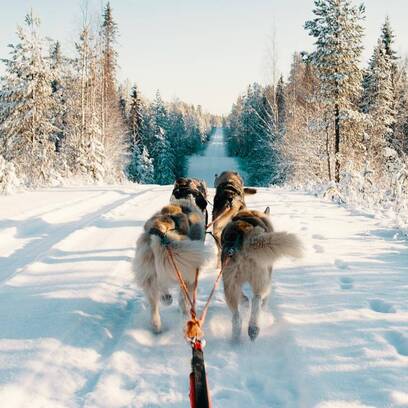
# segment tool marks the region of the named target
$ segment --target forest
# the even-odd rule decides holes
[[[96,27],[85,18],[75,45],[76,54],[72,57],[65,56],[60,42],[42,36],[40,20],[32,11],[27,14],[23,25],[17,27],[18,42],[9,46],[9,57],[1,60],[5,67],[5,73],[0,81],[0,190],[7,193],[19,186],[35,187],[58,184],[67,180],[77,179],[83,182],[120,182],[126,179],[140,183],[171,184],[176,177],[185,176],[187,156],[201,149],[207,140],[214,125],[214,117],[204,112],[200,106],[193,106],[178,100],[164,103],[158,90],[153,101],[145,99],[136,86],[127,82],[120,84],[117,77],[118,65],[117,41],[118,29],[111,6],[107,3]]]
[[[395,49],[395,36],[388,16],[378,31],[378,40],[367,66],[362,65],[365,5],[357,6],[346,0],[317,0],[313,11],[315,18],[305,22],[304,28],[315,41],[314,49],[309,52],[299,50],[294,53],[289,75],[286,80],[281,76],[276,84],[265,86],[255,83],[250,85],[235,102],[225,122],[229,152],[240,159],[243,168],[248,172],[249,184],[261,186],[276,184],[287,184],[316,190],[320,186],[337,201],[358,201],[385,208],[396,207],[397,213],[406,208],[408,195],[408,173],[407,164],[408,142],[408,91],[407,60],[398,55]]]

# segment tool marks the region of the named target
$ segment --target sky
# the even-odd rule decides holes
[[[144,95],[151,99],[158,88],[164,99],[171,100],[177,97],[187,102],[202,105],[205,110],[217,114],[228,114],[232,104],[251,82],[257,81],[264,83],[271,77],[267,62],[267,50],[271,48],[271,33],[275,32],[278,71],[287,77],[293,52],[313,49],[313,40],[303,28],[304,22],[313,17],[313,0],[111,0],[114,17],[118,25],[119,77],[121,81],[128,80],[138,85]],[[26,13],[32,8],[42,21],[42,34],[61,41],[67,54],[72,54],[74,42],[78,35],[81,19],[81,6],[86,0],[0,0],[0,59],[8,56],[7,44],[16,42],[15,32],[17,24],[22,24]],[[364,41],[365,49],[362,62],[367,62],[378,37],[380,28],[387,14],[390,18],[396,37],[396,49],[404,58],[408,53],[408,2],[404,0],[366,0],[366,35]],[[88,0],[88,9],[99,12],[103,4],[102,0]],[[0,66],[0,73],[4,72],[4,67]]]

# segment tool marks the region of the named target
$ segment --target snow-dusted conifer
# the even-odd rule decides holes
[[[128,118],[129,134],[129,142],[130,146],[135,146],[139,144],[141,139],[142,125],[143,125],[142,102],[136,85],[132,87],[130,98],[130,102]]]
[[[55,102],[52,96],[52,83],[53,79],[48,60],[45,55],[44,42],[40,34],[40,21],[31,11],[25,18],[26,28],[18,27],[17,34],[19,42],[14,45],[10,45],[10,58],[3,60],[6,66],[6,71],[2,81],[3,88],[1,93],[2,119],[0,132],[3,136],[3,144],[2,149],[5,160],[13,162],[20,177],[30,184],[47,183],[53,176],[52,171],[55,160],[55,139],[56,129],[52,122]]]
[[[359,63],[363,47],[362,46],[363,29],[361,22],[364,17],[364,8],[362,4],[357,7],[353,5],[350,0],[315,0],[314,19],[306,22],[305,27],[311,36],[316,37],[316,50],[308,56],[315,66],[317,75],[321,84],[321,92],[325,100],[326,107],[331,113],[334,123],[334,127],[335,179],[336,183],[340,181],[341,160],[341,155],[351,155],[357,144],[358,136],[355,125],[361,120],[355,103],[361,92],[361,81],[362,77]]]
[[[132,154],[131,160],[128,167],[128,176],[131,181],[146,184],[154,183],[154,171],[153,160],[151,159],[145,146],[143,146],[140,152],[139,147],[137,144]]]
[[[391,137],[393,133],[393,127],[395,123],[395,112],[393,108],[394,102],[394,96],[392,78],[392,63],[385,47],[384,42],[380,39],[374,51],[370,61],[368,70],[365,76],[363,84],[364,90],[362,107],[364,112],[368,114],[370,126],[367,133],[366,140],[368,160],[372,165],[376,166],[379,174],[384,168],[384,160],[383,152],[386,146],[390,146],[392,142]]]

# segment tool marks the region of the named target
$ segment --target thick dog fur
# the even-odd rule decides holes
[[[177,203],[179,199],[184,199],[189,200],[192,204],[197,206],[206,216],[206,223],[208,219],[207,210],[207,186],[204,181],[193,178],[180,178],[176,180],[170,199],[170,203]]]
[[[153,330],[157,333],[161,331],[161,321],[159,307],[160,300],[165,303],[171,303],[170,288],[178,285],[175,270],[170,260],[166,245],[171,249],[176,263],[191,294],[193,289],[196,270],[202,266],[208,257],[204,246],[205,228],[205,216],[191,199],[179,199],[175,203],[165,206],[145,223],[144,230],[137,242],[135,256],[133,262],[133,270],[137,284],[142,288],[150,304],[151,312],[151,322]],[[180,291],[179,303],[182,310],[186,313],[186,300]]]
[[[232,313],[233,339],[238,340],[241,333],[242,322],[239,311],[239,305],[242,301],[242,285],[248,281],[252,289],[253,293],[248,333],[252,341],[259,335],[259,319],[261,307],[267,300],[270,290],[273,263],[279,258],[285,256],[300,257],[302,253],[302,245],[296,235],[285,232],[275,232],[267,214],[252,210],[244,210],[237,213],[223,230],[221,239],[222,249],[222,260],[225,265],[223,273],[224,290],[226,301]]]
[[[218,244],[221,242],[221,234],[223,229],[233,217],[241,210],[246,209],[245,195],[255,194],[257,189],[249,188],[244,188],[244,182],[240,175],[236,172],[229,171],[225,171],[219,175],[216,175],[214,185],[216,191],[213,208],[212,219],[216,220],[213,225],[213,234]]]

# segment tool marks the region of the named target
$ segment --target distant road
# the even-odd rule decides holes
[[[189,160],[188,171],[188,176],[205,180],[209,187],[213,187],[214,179],[214,175],[220,173],[225,170],[232,170],[239,171],[238,163],[236,159],[228,156],[223,136],[223,128],[217,128],[203,155],[192,155]]]

